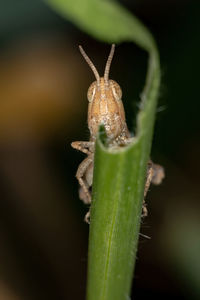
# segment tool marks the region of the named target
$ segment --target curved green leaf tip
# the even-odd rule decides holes
[[[159,55],[153,37],[144,25],[134,16],[116,2],[107,0],[46,0],[58,13],[70,20],[82,30],[96,38],[105,42],[116,43],[127,41],[132,41],[149,53],[149,60],[146,81],[142,95],[140,109],[137,118],[137,132],[133,144],[118,151],[105,147],[105,136],[101,128],[101,137],[103,143],[98,139],[96,145],[94,171],[93,190],[89,244],[89,251],[87,300],[124,300],[129,298],[136,255],[141,216],[147,162],[149,158],[160,80]]]

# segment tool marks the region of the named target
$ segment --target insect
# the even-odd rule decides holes
[[[88,126],[90,133],[90,141],[80,141],[72,142],[71,146],[76,149],[88,155],[81,163],[78,168],[76,175],[76,177],[80,185],[79,194],[79,198],[86,204],[91,204],[91,194],[90,190],[92,186],[95,143],[99,128],[100,125],[103,124],[106,132],[109,147],[119,147],[124,146],[132,142],[133,140],[126,124],[125,115],[122,99],[122,91],[119,85],[116,81],[109,79],[109,73],[111,64],[115,49],[114,43],[111,47],[110,53],[107,60],[103,77],[100,76],[96,68],[81,46],[79,48],[82,55],[95,75],[96,80],[90,86],[87,93],[87,97],[89,102],[88,109]],[[147,176],[144,194],[145,197],[151,182],[155,184],[160,184],[164,176],[164,171],[162,167],[154,164],[149,160],[147,168]],[[144,201],[143,206],[143,216],[147,215],[147,209]],[[90,210],[85,217],[85,221],[89,224]]]

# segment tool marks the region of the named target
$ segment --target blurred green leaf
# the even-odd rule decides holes
[[[93,190],[93,195],[89,243],[89,254],[88,277],[87,300],[118,300],[129,299],[132,277],[136,255],[141,216],[147,162],[149,157],[153,130],[160,78],[159,55],[153,38],[145,26],[135,17],[117,3],[113,1],[99,0],[46,0],[53,8],[63,16],[75,23],[79,28],[90,34],[94,37],[103,41],[117,43],[124,41],[132,41],[149,53],[149,61],[146,82],[141,98],[140,110],[137,117],[137,131],[134,141],[130,146],[115,150],[104,147],[99,137],[96,144]]]

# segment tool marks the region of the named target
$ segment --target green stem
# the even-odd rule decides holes
[[[147,29],[136,17],[132,15],[115,1],[101,0],[45,0],[63,16],[70,20],[83,30],[96,38],[106,42],[117,43],[124,41],[132,41],[148,52],[149,56],[148,68],[145,86],[142,95],[140,110],[137,117],[137,127],[135,139],[131,145],[116,151],[105,147],[100,138],[97,139],[95,156],[92,205],[91,210],[91,220],[89,240],[89,252],[87,294],[87,300],[125,300],[129,299],[136,256],[139,232],[147,163],[149,159],[160,80],[160,76],[159,55],[153,37]]]

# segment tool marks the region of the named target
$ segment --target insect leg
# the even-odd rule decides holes
[[[144,192],[144,198],[145,198],[150,186],[154,174],[153,165],[152,161],[149,161],[147,167],[147,171],[146,180]]]
[[[84,176],[87,171],[87,170],[93,162],[93,155],[89,155],[86,159],[83,160],[79,166],[76,174],[76,178],[77,178],[82,189],[81,194],[82,192],[81,200],[85,201],[84,202],[84,203],[89,204],[91,203],[91,197],[89,189],[89,186],[87,182],[87,179],[84,179]]]
[[[147,216],[148,213],[145,201],[145,198],[151,183],[151,182],[156,185],[159,185],[162,181],[165,176],[164,169],[162,166],[155,164],[150,160],[149,160],[147,168],[147,174],[145,186],[144,193],[143,210],[142,214],[144,217]]]
[[[84,221],[89,224],[90,224],[90,208],[89,210],[86,214],[84,218]]]
[[[148,211],[146,206],[145,199],[147,193],[151,183],[153,176],[153,166],[152,168],[153,163],[150,161],[149,160],[147,170],[146,181],[144,191],[144,197],[142,211],[142,217],[146,217],[148,215]]]
[[[92,152],[94,152],[94,142],[82,141],[74,141],[76,142],[72,142],[71,145],[73,148],[78,150],[84,153],[89,155]]]
[[[152,183],[155,185],[159,185],[161,183],[165,176],[164,168],[160,165],[156,164],[153,163],[152,168],[153,168],[153,172]]]

